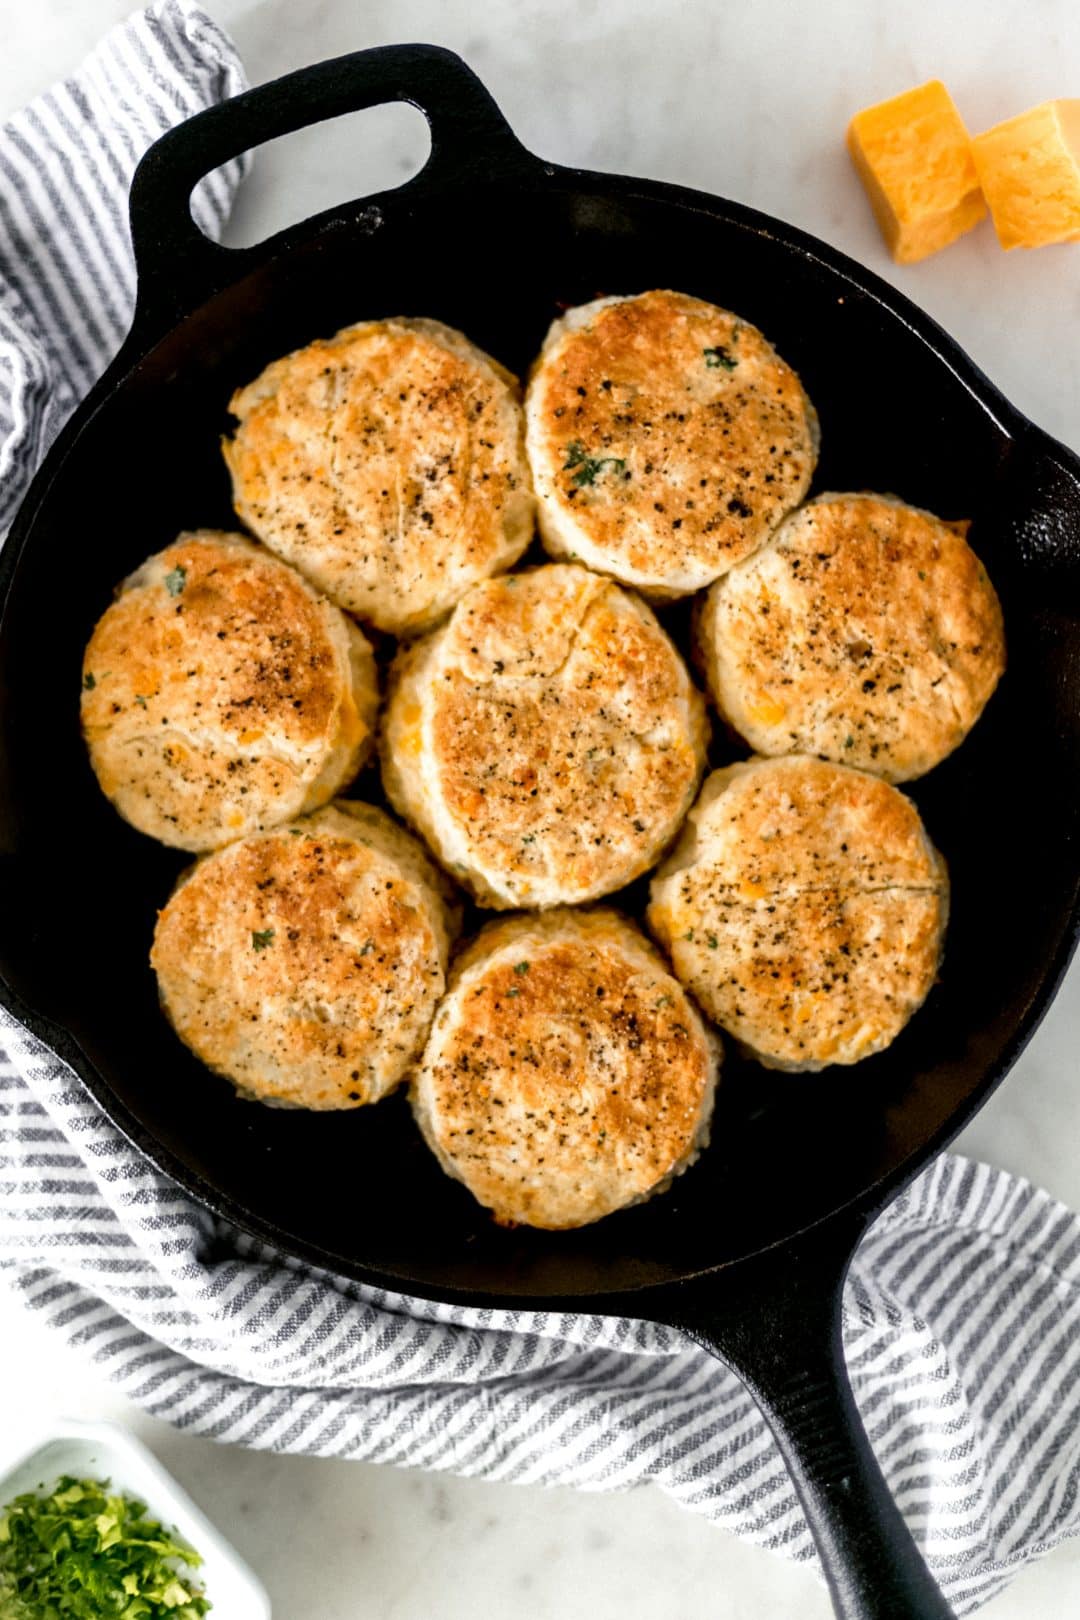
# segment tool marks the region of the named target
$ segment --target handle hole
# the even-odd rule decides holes
[[[426,163],[432,145],[425,116],[409,104],[396,102],[356,111],[272,140],[257,148],[250,178],[240,187],[233,212],[221,238],[226,246],[236,248],[252,246],[287,227],[341,203],[394,188],[413,178]],[[341,176],[348,176],[343,190]]]

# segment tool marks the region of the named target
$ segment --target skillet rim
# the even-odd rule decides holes
[[[515,1311],[580,1311],[585,1301],[596,1314],[624,1314],[648,1298],[654,1320],[664,1297],[699,1278],[715,1278],[794,1243],[810,1231],[834,1227],[847,1231],[854,1216],[869,1221],[973,1118],[1016,1063],[1054,1000],[1080,940],[1080,862],[1077,858],[1066,920],[1037,990],[1024,1007],[997,1062],[934,1133],[886,1174],[823,1216],[737,1258],[606,1293],[502,1294],[487,1289],[412,1283],[408,1278],[335,1254],[283,1230],[271,1217],[249,1211],[205,1180],[155,1137],[115,1092],[69,1030],[27,1005],[0,970],[0,1004],[75,1071],[113,1126],[161,1172],[213,1213],[259,1240],[318,1268],[389,1292],[454,1305],[484,1304]],[[957,381],[1016,453],[1028,448],[1036,470],[1040,459],[1056,463],[1080,488],[1080,459],[1019,411],[941,325],[880,276],[808,232],[747,206],[683,185],[550,164],[528,152],[507,132],[517,151],[512,182],[565,189],[598,201],[621,200],[664,205],[707,215],[710,222],[774,239],[793,257],[814,262],[838,283],[877,303],[905,329],[905,339],[921,344]],[[497,191],[508,182],[507,169],[483,175],[468,167],[437,184],[426,178],[429,164],[403,186],[335,206],[272,235],[253,247],[227,248],[206,240],[208,272],[202,296],[186,295],[180,317],[147,304],[141,283],[131,327],[113,361],[57,436],[25,494],[0,555],[0,635],[6,622],[15,572],[33,533],[40,509],[78,439],[147,357],[211,300],[330,229],[357,224],[358,204],[388,222],[394,212],[457,188]],[[197,117],[228,111],[228,102]]]

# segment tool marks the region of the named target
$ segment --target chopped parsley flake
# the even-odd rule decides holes
[[[530,964],[527,960],[516,963],[514,969],[515,974],[522,975],[528,973],[530,969]]]
[[[736,367],[737,361],[731,354],[728,348],[724,344],[706,348],[702,351],[707,368],[714,369],[722,368],[728,371],[733,371]]]
[[[0,1614],[7,1620],[33,1620],[46,1616],[67,1620],[102,1620],[106,1615],[137,1620],[199,1620],[211,1607],[191,1573],[202,1561],[199,1554],[148,1514],[146,1506],[131,1497],[110,1491],[108,1482],[62,1476],[47,1495],[32,1491],[13,1498],[0,1517]]]
[[[368,938],[359,952],[360,957],[364,957],[372,952],[375,948],[373,939]]]
[[[694,928],[689,928],[683,937],[688,941],[693,941],[694,937]]]
[[[264,930],[252,932],[252,945],[255,952],[260,952],[268,948],[273,942],[275,935],[275,930],[271,928]]]
[[[513,987],[509,988],[507,992],[508,997],[518,997],[520,994],[520,989],[514,985]]]
[[[849,749],[854,747],[854,737],[849,734],[844,741],[844,748]]]
[[[92,691],[97,685],[96,678],[92,672],[86,672],[83,677],[82,686],[84,691]]]
[[[707,935],[707,941],[709,948],[714,950],[718,948],[718,937],[712,934]]]
[[[562,470],[574,470],[573,484],[578,487],[591,486],[601,474],[609,471],[622,475],[624,479],[629,479],[631,475],[626,469],[626,458],[589,456],[580,441],[574,441],[567,446],[567,457]]]
[[[141,694],[135,694],[134,702],[145,709],[147,705],[148,700],[146,696]]]
[[[178,565],[165,576],[164,583],[169,595],[174,598],[179,596],[183,591],[186,585],[187,571],[182,565]]]

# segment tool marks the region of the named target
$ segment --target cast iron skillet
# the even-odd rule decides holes
[[[678,1325],[741,1374],[773,1428],[819,1546],[838,1614],[856,1620],[949,1615],[888,1494],[857,1417],[842,1364],[838,1304],[848,1259],[866,1225],[971,1116],[1016,1059],[1059,983],[1077,933],[1080,894],[1080,463],[1020,416],[931,321],[867,271],[797,230],[733,204],[673,186],[556,168],[522,149],[481,84],[455,55],[427,46],[366,51],[295,73],[202,114],[159,140],[137,170],[130,206],[140,286],[132,331],[119,357],[59,438],[23,504],[0,568],[0,992],[6,1005],[70,1062],[117,1125],[164,1170],[221,1215],[290,1252],[373,1285],[472,1305],[613,1312]],[[577,1233],[500,1232],[435,1165],[398,1098],[351,1116],[303,1116],[243,1104],[184,1051],[160,1015],[146,956],[156,910],[185,860],[126,828],[95,787],[75,718],[81,651],[115,581],[184,526],[232,522],[217,440],[230,391],[271,358],[361,317],[423,312],[449,321],[522,372],[560,304],[659,285],[683,289],[731,307],[762,327],[804,379],[824,424],[819,488],[891,490],[948,517],[966,516],[1005,604],[1011,670],[965,747],[913,791],[953,873],[953,917],[941,984],[893,1048],[852,1071],[779,1079],[729,1056],[709,1155],[666,1196]],[[333,115],[396,99],[419,106],[432,126],[432,153],[421,174],[398,190],[331,210],[248,250],[226,250],[205,240],[189,217],[190,189],[205,172],[261,142]]]

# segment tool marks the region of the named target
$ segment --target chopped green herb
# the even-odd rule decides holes
[[[627,480],[631,475],[626,469],[626,458],[589,456],[580,441],[573,441],[567,448],[567,457],[562,470],[574,470],[573,484],[578,487],[591,486],[596,482],[597,477],[607,471],[621,474]]]
[[[737,362],[726,346],[718,345],[703,349],[706,366],[711,369],[723,368],[728,371],[732,371],[736,368]]]
[[[298,837],[304,835],[304,829],[296,827],[291,827],[289,830],[290,836]]]
[[[373,940],[369,938],[364,944],[360,951],[360,957],[364,957],[372,952],[375,948]]]
[[[514,969],[515,974],[522,975],[528,973],[530,969],[530,964],[527,960],[516,963]]]
[[[927,576],[925,570],[918,570],[918,576],[921,581],[925,581]]]
[[[82,686],[84,691],[92,691],[97,686],[96,678],[92,672],[86,672],[83,677]]]
[[[252,932],[252,945],[255,952],[260,952],[268,948],[273,942],[275,935],[275,930],[271,928],[264,930]]]
[[[164,583],[170,597],[178,597],[183,591],[186,584],[187,572],[185,567],[178,565],[165,576]]]
[[[693,941],[694,937],[694,928],[689,928],[683,938],[688,941]]]
[[[525,844],[530,844],[535,842],[535,834],[530,833],[522,836],[522,842]]]
[[[520,989],[515,986],[508,988],[507,993],[508,997],[518,997],[520,994]]]
[[[844,748],[849,749],[854,747],[854,740],[853,736],[849,734],[844,741]]]
[[[114,1615],[119,1620],[199,1620],[211,1607],[200,1584],[188,1574],[203,1562],[199,1554],[149,1515],[144,1504],[127,1496],[110,1493],[108,1483],[63,1476],[48,1494],[24,1493],[8,1503],[0,1520],[0,1616],[7,1620],[98,1620]]]
[[[709,948],[714,950],[718,948],[718,937],[712,934],[707,935],[707,941]]]
[[[145,709],[147,706],[147,696],[140,694],[135,694],[134,702]]]

